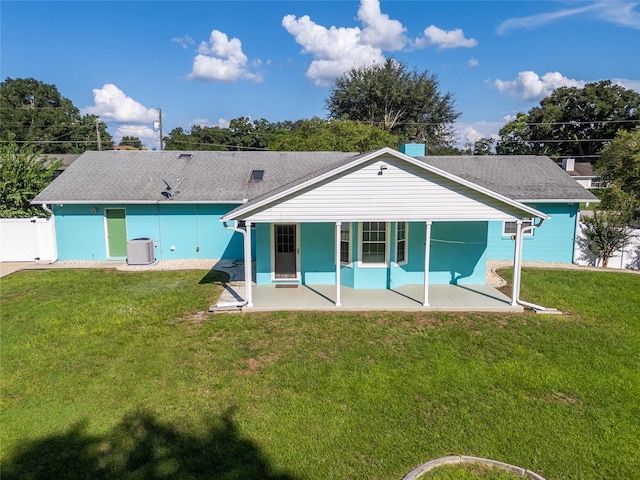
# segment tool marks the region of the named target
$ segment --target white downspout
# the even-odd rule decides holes
[[[335,240],[335,253],[336,275],[336,299],[335,306],[340,308],[341,304],[341,253],[340,249],[341,245],[341,228],[342,222],[338,220],[335,225],[336,229]]]
[[[250,237],[247,239],[247,231],[239,228],[228,225],[227,223],[223,221],[223,226],[232,231],[242,234],[243,238],[244,259],[245,267],[245,300],[237,302],[227,302],[218,304],[219,307],[233,307],[252,306],[250,301],[251,291],[251,266],[250,243]],[[247,240],[249,241],[249,251],[248,262],[247,260],[246,249]],[[250,230],[250,224],[246,224],[246,229]],[[249,273],[247,276],[247,269]]]
[[[55,216],[53,211],[48,207],[46,203],[44,203],[40,205],[44,211],[50,214],[51,221],[53,222],[53,230],[54,252],[54,258],[50,260],[52,261],[49,263],[54,263],[58,260],[57,243],[57,233],[55,227]]]
[[[544,223],[544,219],[540,219],[540,223],[522,228],[521,221],[517,221],[516,246],[516,254],[519,258],[514,259],[514,276],[513,295],[512,306],[518,304],[532,308],[535,310],[544,311],[548,309],[545,307],[521,300],[520,297],[521,271],[522,242],[523,234],[532,231]],[[517,289],[516,286],[516,274],[515,261],[518,260]]]

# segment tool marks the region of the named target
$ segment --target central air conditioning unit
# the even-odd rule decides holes
[[[152,264],[155,260],[154,248],[155,244],[154,240],[150,238],[137,238],[127,242],[127,265],[147,265]]]

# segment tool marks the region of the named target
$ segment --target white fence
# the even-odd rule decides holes
[[[617,252],[609,259],[607,267],[618,269],[640,269],[640,229],[635,229],[632,233],[631,238],[627,246],[622,250]],[[579,265],[596,266],[601,266],[599,262],[595,257],[588,249],[588,244],[584,232],[584,224],[579,221],[579,228],[576,236],[574,262]]]
[[[48,262],[57,260],[54,219],[50,218],[42,218],[34,217],[30,219],[0,219],[0,261],[4,262],[17,261],[35,261]]]

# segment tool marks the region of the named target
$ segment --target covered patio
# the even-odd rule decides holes
[[[378,289],[355,289],[341,286],[341,305],[336,307],[336,287],[331,285],[258,285],[252,284],[253,304],[249,311],[309,310],[346,311],[380,311],[384,310],[403,311],[434,311],[453,312],[460,311],[518,313],[524,310],[521,305],[512,305],[511,299],[490,285],[430,285],[429,306],[423,306],[423,285],[406,285],[393,289],[382,290]],[[212,306],[212,310],[244,302],[246,295],[244,284],[238,282],[227,286],[216,306]]]

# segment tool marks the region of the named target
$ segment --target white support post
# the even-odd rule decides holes
[[[514,269],[513,273],[512,296],[512,300],[511,305],[515,307],[518,303],[520,287],[522,256],[522,220],[516,220],[516,228],[514,252]]]
[[[336,297],[335,306],[337,307],[341,306],[341,257],[341,223],[339,220],[336,224],[335,249],[336,278]]]
[[[429,279],[430,257],[430,252],[431,232],[432,222],[427,220],[426,225],[425,255],[424,266],[424,299],[423,306],[429,306]]]
[[[245,223],[246,233],[244,237],[245,241],[244,245],[245,277],[245,293],[247,304],[245,305],[249,308],[253,307],[252,294],[252,267],[251,244],[251,222],[247,221]]]

